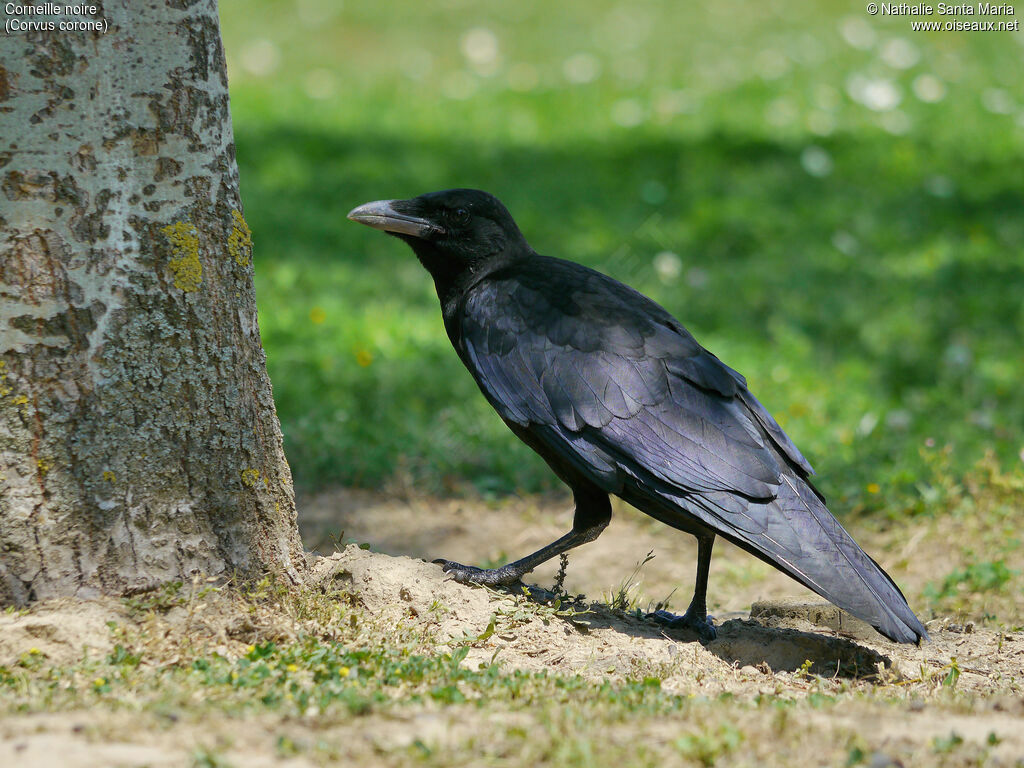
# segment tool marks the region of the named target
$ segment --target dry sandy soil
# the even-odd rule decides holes
[[[302,500],[300,522],[307,547],[324,555],[313,568],[316,582],[344,587],[381,621],[422,629],[441,650],[454,638],[476,637],[465,663],[472,668],[495,660],[504,667],[613,682],[656,675],[667,692],[711,698],[729,694],[741,704],[763,696],[802,700],[815,693],[842,694],[843,705],[821,712],[805,706],[798,720],[784,725],[788,737],[783,753],[766,746],[780,726],[747,707],[734,712],[749,741],[735,764],[841,764],[849,760],[851,739],[859,739],[864,765],[1024,765],[1024,634],[1019,593],[1003,599],[999,626],[971,622],[969,616],[928,616],[920,606],[922,588],[958,564],[949,537],[968,534],[925,520],[899,530],[855,530],[858,539],[896,578],[927,622],[932,641],[919,647],[895,645],[729,544],[718,544],[711,574],[710,605],[719,626],[719,639],[707,645],[605,605],[619,592],[642,608],[670,597],[676,611],[685,608],[693,585],[694,541],[621,506],[604,536],[571,555],[564,583],[569,593],[586,593],[587,613],[523,611],[525,598],[457,585],[427,560],[437,556],[473,563],[515,558],[563,534],[572,519],[568,502],[511,499],[501,503],[391,498],[363,492],[337,491]],[[162,722],[150,712],[108,710],[10,714],[0,722],[0,766],[64,766],[313,765],[332,754],[350,765],[407,764],[410,745],[431,745],[432,755],[450,753],[457,764],[522,764],[516,758],[476,760],[465,745],[518,717],[530,728],[530,713],[410,705],[406,708],[328,724],[298,719],[286,724],[263,715],[246,719],[210,717],[198,722]],[[91,603],[57,602],[37,606],[27,614],[0,616],[0,666],[11,664],[32,647],[53,664],[75,663],[87,645],[95,655],[112,649],[111,627],[135,622],[119,600]],[[230,603],[210,603],[201,622],[193,608],[164,616],[166,637],[203,628],[226,654],[241,653]],[[655,717],[608,739],[659,744],[678,732],[678,723]],[[273,737],[284,729],[295,742],[314,738],[341,746],[333,753],[284,755]],[[557,563],[538,570],[529,581],[550,588],[556,577]],[[955,694],[943,683],[954,657],[960,671]],[[954,737],[963,746],[946,751],[935,746]],[[981,595],[973,616],[983,616],[989,607]],[[216,760],[201,750],[220,744]],[[371,551],[342,542],[368,542]],[[656,556],[636,571],[651,550]]]

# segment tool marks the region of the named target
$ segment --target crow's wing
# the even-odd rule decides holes
[[[492,276],[467,294],[460,331],[465,355],[484,393],[504,418],[520,425],[547,425],[563,439],[580,436],[619,462],[640,469],[677,490],[688,492],[729,492],[753,499],[774,499],[781,479],[780,452],[804,475],[814,471],[773,419],[747,390],[745,379],[700,346],[688,332],[661,307],[635,291],[592,270],[561,260],[543,259],[544,270],[512,269]]]
[[[622,494],[625,486],[644,497],[694,518],[770,562],[835,603],[866,620],[894,639],[908,640],[925,633],[894,584],[855,543],[826,509],[806,479],[814,470],[747,387],[744,378],[709,353],[665,310],[634,290],[586,267],[561,260],[537,257],[491,275],[466,293],[459,331],[463,357],[485,395],[503,418],[530,431],[539,441],[606,491]]]

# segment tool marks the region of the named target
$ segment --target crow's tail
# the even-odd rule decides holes
[[[874,560],[865,553],[830,512],[810,485],[798,476],[784,471],[777,498],[766,502],[749,501],[744,514],[737,515],[735,497],[715,499],[715,494],[688,498],[686,506],[692,509],[695,502],[703,509],[700,515],[726,538],[785,572],[837,606],[870,624],[882,634],[896,642],[910,643],[928,639],[926,629],[913,612],[896,584]]]

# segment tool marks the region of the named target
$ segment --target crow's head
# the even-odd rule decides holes
[[[406,200],[390,200],[370,202],[354,209],[347,215],[349,219],[389,233],[407,242],[438,283],[450,284],[464,273],[476,271],[485,262],[502,255],[514,256],[518,250],[528,247],[514,220],[502,203],[489,193],[468,189],[456,189],[425,194]]]

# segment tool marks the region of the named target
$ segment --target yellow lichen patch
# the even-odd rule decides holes
[[[258,469],[249,468],[241,471],[242,483],[248,487],[253,487],[259,479],[260,473]]]
[[[41,458],[37,460],[37,467],[41,475],[46,475],[53,466],[52,460],[45,458]]]
[[[168,265],[174,276],[174,286],[186,293],[197,291],[202,281],[202,265],[199,259],[199,243],[198,232],[194,226],[184,221],[180,221],[162,228],[161,232],[169,239],[175,257],[169,261]]]
[[[21,395],[13,399],[13,402],[17,405],[24,405],[28,403],[28,399],[26,395]]]
[[[109,470],[104,471],[102,476],[105,481],[112,483],[116,482],[116,476],[114,472]]]
[[[247,266],[251,263],[252,243],[251,231],[241,212],[235,208],[232,212],[232,229],[228,237],[228,251],[239,266]]]

